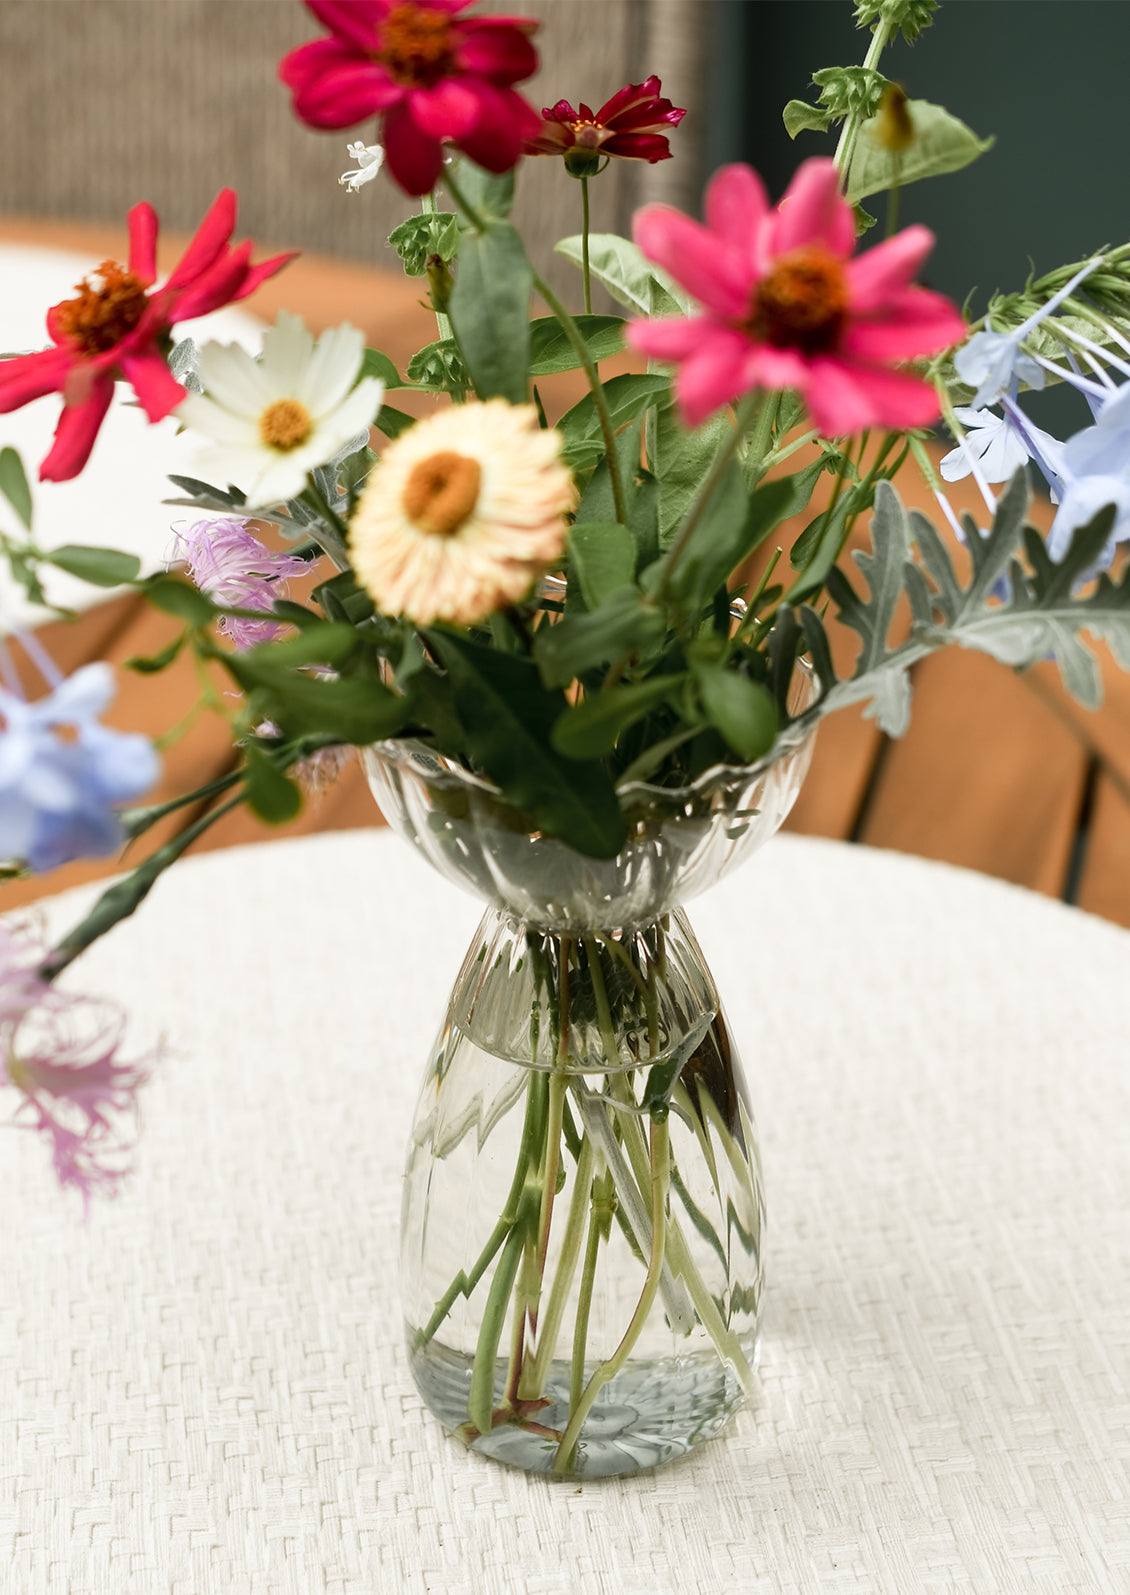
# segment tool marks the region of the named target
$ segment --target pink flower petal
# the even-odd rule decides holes
[[[237,199],[233,190],[225,188],[219,194],[207,213],[188,248],[165,284],[165,289],[187,287],[212,266],[220,255],[235,228]]]
[[[233,301],[242,299],[250,295],[266,280],[273,276],[292,260],[297,258],[301,251],[290,251],[250,266],[246,271],[242,285],[232,296]]]
[[[661,160],[673,158],[668,140],[665,136],[647,133],[616,133],[601,145],[602,153],[625,159],[645,161],[654,164]]]
[[[880,243],[850,262],[847,267],[853,313],[863,313],[881,307],[888,296],[911,283],[934,244],[934,235],[928,228],[915,225]]]
[[[578,120],[578,113],[567,100],[559,100],[554,106],[543,108],[542,115],[545,120],[560,122],[572,122]]]
[[[708,185],[705,197],[705,214],[710,230],[723,239],[745,265],[749,274],[746,289],[746,303],[752,282],[765,268],[760,259],[759,240],[765,219],[769,212],[768,198],[760,178],[747,164],[733,164],[719,169]]]
[[[422,195],[434,188],[442,169],[442,148],[439,142],[424,133],[409,113],[407,104],[399,104],[387,113],[384,123],[384,147],[388,169],[399,186],[409,195]]]
[[[55,348],[0,361],[0,413],[10,412],[33,400],[61,389],[74,357],[71,351],[65,348]]]
[[[477,164],[492,172],[499,173],[510,170],[519,160],[525,141],[536,133],[541,124],[532,107],[512,89],[494,87],[486,81],[475,84],[479,104],[479,118],[475,127],[456,141],[459,148]]]
[[[129,269],[147,287],[153,284],[156,279],[156,245],[158,229],[157,215],[152,205],[142,202],[132,208],[128,216],[129,238]]]
[[[695,427],[748,390],[749,384],[745,375],[745,365],[750,346],[743,335],[731,329],[711,327],[701,340],[699,348],[680,367],[675,384],[678,399],[687,426]]]
[[[803,389],[808,379],[808,364],[804,357],[795,350],[774,348],[766,345],[758,345],[750,349],[746,362],[746,374],[750,385],[774,389]]]
[[[781,202],[766,245],[775,257],[807,244],[822,243],[835,254],[847,258],[854,248],[854,223],[851,208],[838,192],[838,174],[832,159],[817,157],[805,161],[794,176]]]
[[[811,362],[804,391],[808,408],[817,426],[825,436],[834,437],[876,426],[903,429],[929,425],[939,416],[939,403],[934,389],[919,378],[843,359],[821,358]]]
[[[649,320],[636,320],[629,322],[626,332],[626,340],[629,346],[655,359],[671,361],[686,359],[700,346],[705,317],[684,318],[680,317]]]
[[[462,70],[477,74],[500,86],[508,86],[532,76],[538,66],[538,53],[527,35],[537,28],[536,21],[507,17],[477,18],[453,24],[456,60]]]
[[[687,216],[667,205],[651,204],[636,212],[633,221],[633,238],[646,257],[663,268],[705,306],[727,318],[740,319],[748,312],[754,284],[747,263],[725,241]]]
[[[850,322],[842,341],[843,350],[848,356],[870,362],[895,362],[936,353],[959,341],[965,334],[965,323],[956,308],[942,295],[923,289],[900,289],[890,296],[882,311],[873,318],[864,318]]]
[[[55,432],[53,445],[39,468],[39,480],[65,481],[76,477],[86,464],[114,393],[113,378],[103,376],[92,384],[87,395],[81,403],[65,404]]]
[[[139,353],[124,355],[121,361],[122,374],[131,384],[149,421],[156,422],[165,418],[185,398],[186,390],[173,377],[165,360],[155,350],[151,349]]]
[[[460,140],[472,131],[480,115],[480,99],[476,90],[466,80],[447,78],[430,88],[415,88],[409,91],[408,98],[412,116],[418,126],[431,138]]]
[[[365,53],[374,52],[378,45],[380,28],[391,8],[391,0],[306,0],[307,8],[323,26],[345,44]]]
[[[200,274],[192,285],[177,295],[169,314],[169,321],[180,321],[206,314],[238,297],[248,271],[252,247],[251,241],[245,241],[216,260],[208,270]]]
[[[294,111],[307,125],[320,130],[336,130],[351,127],[399,104],[405,96],[405,87],[395,82],[380,63],[350,59],[325,71],[294,90]]]

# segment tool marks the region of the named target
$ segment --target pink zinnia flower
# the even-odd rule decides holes
[[[760,178],[745,164],[723,168],[707,187],[705,227],[666,205],[649,205],[636,214],[633,236],[643,253],[683,285],[705,307],[702,316],[631,323],[628,342],[651,357],[679,364],[675,387],[685,420],[691,427],[753,388],[799,390],[820,432],[834,437],[876,425],[899,429],[928,425],[940,412],[933,388],[919,377],[889,369],[896,363],[941,351],[964,335],[964,321],[950,300],[910,284],[934,242],[931,231],[914,225],[852,260],[855,237],[852,209],[837,191],[838,175],[831,159],[815,158],[801,165],[777,210],[770,209]]]
[[[176,555],[187,563],[193,582],[216,603],[225,607],[271,611],[276,599],[287,596],[286,578],[305,574],[310,568],[307,562],[293,555],[271,552],[253,535],[246,522],[228,516],[197,522],[182,533],[176,533]],[[274,640],[283,631],[283,623],[270,619],[257,621],[231,616],[221,617],[217,628],[231,639],[238,650]]]
[[[55,347],[0,362],[0,413],[6,413],[51,392],[61,393],[64,403],[53,446],[39,468],[40,480],[67,480],[77,476],[87,462],[119,377],[131,383],[150,422],[162,420],[186,397],[186,390],[173,378],[166,361],[172,323],[200,316],[248,295],[294,256],[288,253],[252,266],[250,241],[233,248],[228,245],[236,220],[236,194],[227,188],[219,194],[178,265],[162,287],[155,287],[158,219],[152,206],[144,202],[131,209],[128,220],[130,244],[128,268],[108,259],[77,286],[77,298],[56,304],[48,313],[47,330]]]
[[[538,23],[505,15],[455,20],[471,0],[306,0],[307,7],[332,36],[297,47],[281,61],[279,75],[292,91],[295,113],[311,127],[324,130],[349,127],[378,115],[387,166],[398,185],[412,196],[430,192],[441,173],[443,142],[451,142],[477,164],[497,174],[513,167],[538,127],[537,113],[512,87],[535,72],[539,61],[529,38]]]
[[[641,84],[629,84],[610,98],[595,114],[583,101],[576,110],[565,99],[542,111],[543,122],[537,135],[527,143],[526,154],[563,155],[570,168],[606,155],[654,163],[672,157],[666,134],[680,123],[687,112],[661,96],[660,78],[652,74]]]
[[[118,1056],[125,1024],[122,1014],[111,1004],[59,990],[37,974],[46,950],[29,927],[0,926],[0,1079],[23,1095],[15,1118],[47,1139],[59,1184],[77,1188],[87,1209],[95,1191],[113,1192],[127,1172],[134,1136],[137,1092],[149,1077],[150,1058],[127,1061]]]

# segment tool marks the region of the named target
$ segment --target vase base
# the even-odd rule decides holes
[[[633,1360],[604,1387],[584,1424],[572,1463],[560,1476],[592,1478],[636,1473],[674,1459],[719,1433],[744,1401],[739,1378],[710,1350],[650,1361]],[[570,1364],[559,1360],[552,1364],[545,1386],[546,1405],[530,1415],[527,1425],[512,1419],[469,1441],[470,1450],[526,1472],[554,1473],[560,1446],[552,1431],[563,1432],[569,1416]],[[432,1341],[412,1356],[412,1372],[424,1402],[448,1431],[466,1436],[473,1358]],[[741,1342],[751,1368],[756,1366],[758,1343],[752,1335]],[[495,1387],[500,1400],[507,1368],[500,1360]],[[586,1381],[594,1368],[585,1367]]]

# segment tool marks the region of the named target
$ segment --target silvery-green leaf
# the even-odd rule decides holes
[[[902,152],[892,153],[878,139],[878,117],[873,117],[860,127],[851,163],[846,198],[853,205],[870,195],[885,191],[897,184],[904,186],[921,179],[960,170],[993,146],[994,138],[981,139],[966,125],[941,107],[924,100],[908,100],[906,108],[915,129],[914,141]]]

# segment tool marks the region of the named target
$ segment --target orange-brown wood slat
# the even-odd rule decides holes
[[[1114,780],[1108,770],[1099,770],[1095,784],[1091,811],[1083,844],[1085,848],[1076,899],[1079,907],[1130,928],[1130,803],[1125,785]]]

